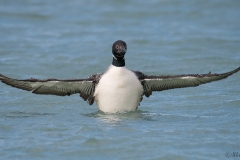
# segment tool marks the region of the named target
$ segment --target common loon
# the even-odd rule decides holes
[[[30,78],[32,79],[19,80],[10,78],[0,74],[0,80],[7,85],[29,91],[36,94],[43,94],[63,96],[79,93],[81,97],[91,105],[96,101],[99,110],[106,113],[115,113],[133,111],[137,109],[144,95],[149,98],[153,91],[159,91],[177,88],[192,87],[202,84],[223,79],[239,71],[240,67],[232,71],[220,74],[211,74],[211,71],[207,74],[187,74],[171,76],[161,76],[153,75],[149,76],[139,71],[134,71],[130,70],[125,67],[125,61],[124,57],[127,50],[127,46],[125,42],[121,40],[117,40],[112,46],[112,51],[113,59],[112,63],[104,73],[100,74],[94,74],[85,79],[74,79],[66,80],[50,79],[42,80]]]

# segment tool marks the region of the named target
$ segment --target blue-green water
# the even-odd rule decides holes
[[[126,57],[126,64],[129,69],[142,71],[146,74],[182,74],[193,73],[224,72],[240,67],[240,0],[215,0],[197,1],[177,0],[171,1],[163,0],[115,1],[99,0],[95,1],[61,0],[44,1],[40,0],[0,0],[0,73],[16,78],[23,79],[32,77],[41,79],[50,78],[66,79],[71,78],[85,78],[94,73],[103,73],[112,61],[111,46],[114,41],[121,39],[128,43],[128,51]],[[138,111],[119,115],[108,115],[98,112],[96,105],[90,106],[77,95],[65,97],[37,95],[10,87],[0,83],[0,159],[208,159],[226,159],[226,152],[240,152],[240,117],[240,72],[227,79],[193,88],[171,90],[155,93],[149,98],[144,98]]]

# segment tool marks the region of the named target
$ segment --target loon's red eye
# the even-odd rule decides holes
[[[116,45],[116,49],[119,49],[119,47],[120,46]]]

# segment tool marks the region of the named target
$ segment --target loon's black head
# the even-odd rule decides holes
[[[117,60],[121,60],[124,59],[124,56],[127,50],[127,46],[125,42],[121,40],[117,40],[119,41],[114,42],[112,47],[112,51],[113,55]]]

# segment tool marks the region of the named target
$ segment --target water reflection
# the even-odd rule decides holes
[[[121,122],[130,120],[142,120],[153,121],[154,119],[154,115],[157,115],[154,113],[150,113],[146,111],[136,110],[138,111],[126,112],[127,113],[112,114],[104,113],[100,111],[88,114],[84,114],[84,116],[93,117],[98,119],[102,122],[111,125],[122,125],[122,123]]]

